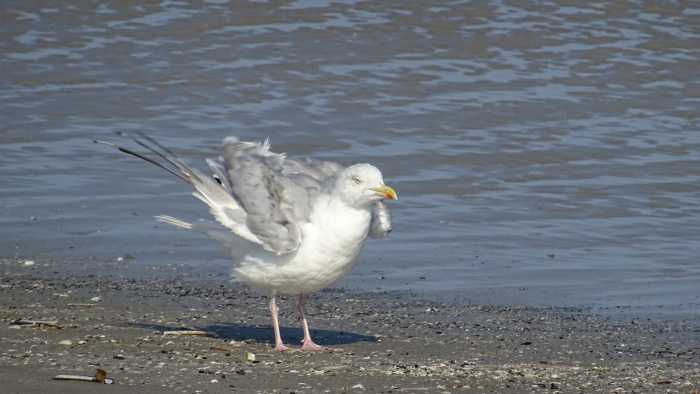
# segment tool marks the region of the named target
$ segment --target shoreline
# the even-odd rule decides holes
[[[460,305],[492,305],[525,306],[544,309],[572,310],[615,319],[650,319],[662,321],[700,321],[700,295],[684,299],[683,303],[670,303],[662,295],[655,299],[652,292],[632,302],[628,295],[597,302],[590,301],[596,293],[596,288],[584,288],[567,292],[567,285],[534,286],[482,285],[477,287],[466,285],[461,291],[449,286],[445,289],[403,286],[395,286],[389,274],[382,273],[375,275],[349,275],[330,288],[352,294],[371,294],[388,295]],[[122,257],[111,259],[95,256],[48,258],[44,255],[29,259],[0,257],[0,274],[11,275],[17,274],[47,276],[46,272],[70,276],[84,276],[93,275],[116,280],[157,280],[176,279],[215,285],[246,286],[230,278],[231,261],[225,258],[203,261],[193,264],[187,264],[180,261],[164,262],[169,256],[163,256],[151,262],[136,258],[127,253]],[[584,301],[579,299],[584,291],[590,295]],[[24,266],[23,261],[32,261],[32,266]]]
[[[465,304],[438,301],[392,293],[357,293],[334,288],[312,296],[308,308],[314,340],[330,349],[316,354],[294,350],[280,354],[273,350],[266,297],[240,285],[214,279],[191,281],[177,273],[154,273],[154,278],[120,278],[100,273],[63,273],[51,270],[28,270],[6,266],[0,284],[0,379],[8,393],[93,392],[96,388],[92,383],[52,381],[57,374],[93,375],[95,368],[103,368],[116,383],[99,388],[108,392],[253,392],[269,393],[364,392],[483,392],[506,393],[539,392],[668,392],[693,393],[700,389],[700,325],[697,319],[658,320],[646,318],[615,319],[577,308],[564,308]],[[280,304],[284,340],[295,348],[301,337],[292,299],[285,297]],[[56,320],[62,329],[10,325],[17,319]],[[163,331],[187,328],[207,331],[207,337],[164,337]],[[247,353],[256,354],[256,362],[248,361]]]

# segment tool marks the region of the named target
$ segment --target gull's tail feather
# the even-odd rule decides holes
[[[175,226],[181,229],[190,230],[202,233],[219,242],[228,252],[232,256],[236,256],[240,257],[245,255],[246,251],[251,249],[250,242],[235,236],[230,232],[224,230],[219,226],[213,223],[202,222],[192,223],[167,215],[159,215],[154,217],[160,222]]]
[[[175,226],[179,228],[186,229],[190,230],[193,229],[193,224],[168,215],[159,215],[155,217],[159,222],[166,223]]]
[[[220,223],[231,230],[235,234],[242,238],[255,243],[262,243],[250,230],[246,224],[247,214],[227,189],[227,184],[219,183],[215,178],[207,176],[195,169],[189,166],[170,150],[152,138],[142,133],[136,132],[132,136],[120,131],[119,135],[130,137],[135,143],[149,151],[151,156],[128,149],[106,141],[94,140],[94,142],[109,145],[123,152],[148,162],[162,169],[188,183],[194,188],[192,195],[207,204],[210,208],[210,212],[216,219]],[[167,220],[174,218],[164,216],[162,221],[184,228],[183,224],[188,222],[175,223]]]

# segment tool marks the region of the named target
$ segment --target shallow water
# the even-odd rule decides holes
[[[441,2],[436,4],[339,1],[228,2],[211,0],[192,3],[173,1],[144,4],[116,1],[4,2],[0,14],[0,85],[0,255],[39,258],[90,256],[110,260],[129,253],[140,263],[221,264],[226,258],[211,240],[154,224],[152,216],[163,212],[188,219],[207,218],[207,212],[178,181],[142,163],[91,143],[92,138],[116,140],[115,130],[143,130],[195,163],[215,154],[224,135],[259,140],[269,135],[276,150],[351,163],[365,160],[377,164],[401,197],[394,207],[395,231],[389,241],[371,241],[354,272],[341,284],[352,288],[458,291],[475,301],[679,307],[699,310],[700,189],[700,5],[690,2],[625,2],[578,4],[562,1],[523,5],[519,2]]]

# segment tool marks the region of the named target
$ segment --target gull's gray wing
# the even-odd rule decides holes
[[[193,195],[208,205],[211,213],[219,223],[230,229],[236,235],[244,239],[259,244],[263,243],[246,226],[247,215],[245,211],[230,193],[230,188],[214,179],[189,166],[185,163],[171,151],[147,135],[140,133],[136,133],[131,138],[135,143],[148,150],[151,155],[137,152],[108,142],[96,140],[94,142],[112,146],[123,152],[148,162],[176,176],[189,184],[194,188]]]
[[[379,201],[375,203],[372,212],[372,218],[370,226],[369,236],[372,238],[385,238],[392,230],[391,216],[388,207],[383,202]]]
[[[246,213],[246,228],[258,238],[266,250],[279,254],[284,254],[296,251],[301,243],[302,235],[300,225],[308,221],[314,200],[326,182],[333,178],[342,167],[336,163],[311,160],[298,161],[287,159],[284,155],[270,152],[268,140],[262,143],[241,142],[234,138],[227,138],[224,142],[223,156],[218,163],[210,161],[210,165],[223,185],[231,194]]]

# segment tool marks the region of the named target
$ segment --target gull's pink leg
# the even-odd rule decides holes
[[[304,295],[300,293],[298,300],[298,309],[302,323],[304,336],[301,348],[301,350],[310,350],[315,351],[322,350],[325,348],[314,343],[311,337],[309,328],[308,323],[305,317],[304,308]]]
[[[279,310],[276,304],[276,300],[275,295],[271,295],[270,308],[271,313],[274,332],[275,342],[275,349],[281,352],[287,350],[287,347],[283,343],[281,336],[280,331],[278,316],[278,312]]]

